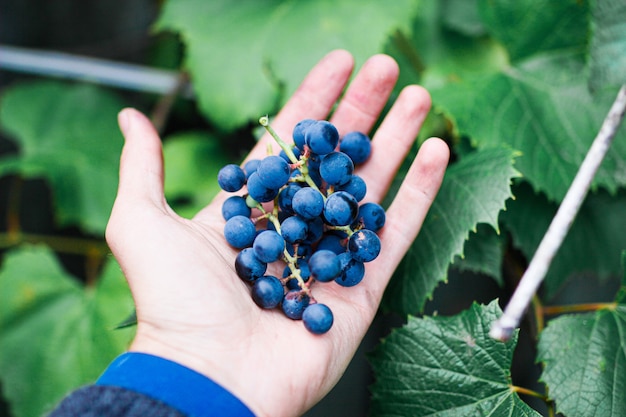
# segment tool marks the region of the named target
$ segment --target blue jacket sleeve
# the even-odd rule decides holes
[[[176,417],[183,415],[191,417],[255,417],[247,406],[231,393],[207,377],[179,364],[160,357],[142,353],[130,352],[121,355],[113,361],[93,386],[74,393],[67,398],[50,416],[64,416],[58,412],[73,401],[80,402],[80,396],[98,391],[106,392],[110,396],[118,393],[118,400],[108,398],[109,408],[94,415],[105,417],[127,417],[135,415],[157,415]],[[128,402],[128,395],[133,396],[140,400],[131,401],[136,407],[142,404],[153,408],[148,410],[144,410],[139,414],[130,414],[112,410],[121,405],[116,402]],[[89,400],[87,404],[93,406],[93,401]]]

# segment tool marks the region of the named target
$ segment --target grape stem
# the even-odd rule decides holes
[[[492,338],[503,341],[509,340],[519,324],[524,313],[544,278],[553,259],[561,245],[590,187],[592,181],[618,129],[626,111],[626,83],[621,88],[599,131],[581,165],[559,208],[512,297],[500,318],[493,323],[490,332]]]
[[[296,255],[292,256],[286,248],[283,251],[283,259],[287,264],[293,276],[298,282],[299,288],[312,299],[313,299],[311,292],[308,285],[301,276],[299,267],[297,269],[297,251],[293,251]],[[272,223],[277,232],[282,235],[280,222],[276,213],[278,205],[275,203],[273,212],[268,212],[259,202],[255,207],[263,213],[258,219],[265,218]]]

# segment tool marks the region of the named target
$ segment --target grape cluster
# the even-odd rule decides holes
[[[351,287],[361,282],[365,273],[365,264],[378,256],[382,245],[376,232],[385,224],[385,211],[380,205],[372,202],[363,202],[367,189],[364,179],[354,173],[355,166],[363,163],[369,158],[371,151],[370,137],[360,132],[347,133],[342,138],[333,124],[325,120],[303,119],[294,128],[292,146],[283,141],[270,126],[266,116],[259,120],[281,148],[280,154],[247,161],[242,167],[235,164],[227,164],[218,172],[218,183],[223,190],[234,193],[244,190],[243,195],[232,195],[223,202],[222,213],[225,220],[224,236],[229,245],[240,250],[235,260],[235,269],[238,276],[250,285],[252,298],[257,305],[266,309],[281,308],[286,316],[295,320],[302,320],[306,329],[315,334],[324,334],[333,325],[333,313],[327,305],[317,302],[312,294],[311,285],[315,282],[327,283],[333,281],[340,286]],[[267,274],[268,263],[284,262],[282,277]],[[253,209],[259,210],[260,215],[252,217]]]

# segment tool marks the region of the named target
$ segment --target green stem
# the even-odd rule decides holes
[[[547,403],[551,400],[545,395],[533,390],[526,388],[514,385],[511,385],[510,388],[512,392],[517,392],[515,393],[527,395],[542,399],[543,401]]]
[[[282,140],[275,130],[270,126],[269,121],[269,116],[264,116],[259,119],[259,122],[274,139],[278,143],[281,148],[285,152],[292,163],[296,164],[299,162],[298,159],[293,152],[292,148],[288,144]]]
[[[607,309],[612,310],[617,307],[617,303],[613,302],[608,303],[587,303],[568,305],[547,306],[543,306],[542,309],[544,315],[554,315],[566,313],[587,312],[595,311],[603,309]]]

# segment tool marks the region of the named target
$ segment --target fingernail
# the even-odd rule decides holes
[[[124,109],[118,113],[118,123],[123,134],[124,133],[125,134],[130,130],[131,122],[132,114],[131,116],[132,109],[128,108]]]

